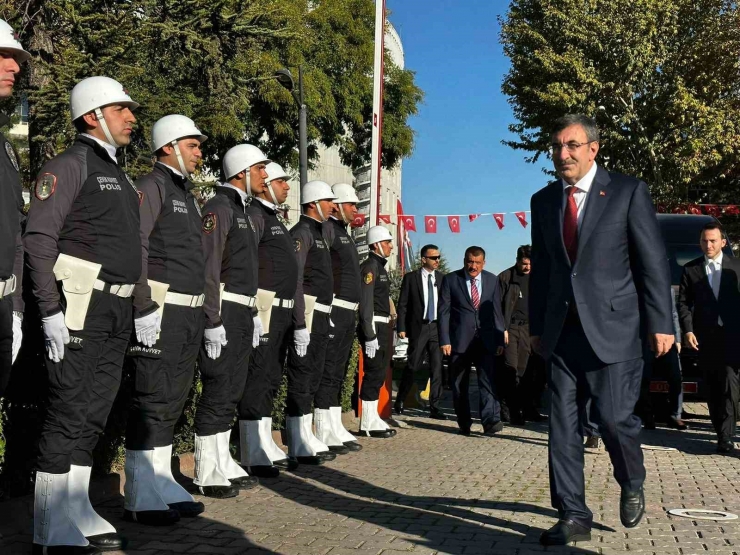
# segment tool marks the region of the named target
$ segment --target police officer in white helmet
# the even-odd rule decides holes
[[[120,384],[122,364],[133,328],[132,294],[142,270],[138,189],[115,160],[117,148],[128,144],[136,120],[132,112],[139,106],[116,80],[101,76],[84,79],[73,88],[70,99],[72,120],[79,134],[71,147],[45,164],[33,185],[31,205],[24,240],[33,292],[40,310],[48,353],[49,401],[40,439],[35,494],[34,549],[47,554],[119,549],[126,545],[113,526],[93,511],[88,495],[93,450],[102,432]]]

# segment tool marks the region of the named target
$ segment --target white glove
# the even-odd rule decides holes
[[[204,334],[205,348],[208,357],[215,360],[220,356],[222,347],[227,345],[226,334],[224,326],[223,325],[212,329],[205,329]]]
[[[70,340],[69,333],[65,323],[64,313],[60,312],[51,316],[43,317],[42,322],[43,330],[48,357],[54,362],[60,362],[64,357],[64,345],[68,344]]]
[[[254,326],[253,337],[253,341],[252,343],[254,348],[258,347],[259,343],[260,337],[265,334],[264,328],[259,315],[253,317]]]
[[[14,313],[13,316],[13,329],[12,352],[12,363],[14,363],[17,357],[22,341],[22,322],[21,318]]]
[[[376,353],[379,348],[379,343],[377,337],[371,341],[365,343],[365,350],[366,356],[370,359],[374,358]]]
[[[298,330],[294,330],[294,340],[296,352],[299,357],[302,357],[306,355],[308,346],[310,343],[310,333],[306,328]]]
[[[134,323],[135,325],[136,338],[139,343],[147,347],[151,347],[157,342],[157,335],[161,330],[161,317],[158,311],[154,311],[146,316],[136,318]]]

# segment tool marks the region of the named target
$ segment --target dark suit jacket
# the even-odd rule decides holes
[[[715,298],[704,268],[706,260],[703,256],[687,263],[684,268],[679,289],[678,304],[679,319],[683,333],[694,332],[699,343],[699,352],[702,353],[702,344],[709,329],[717,326],[718,316],[722,319],[726,340],[726,362],[740,362],[740,260],[723,255],[719,299]]]
[[[532,267],[530,279],[530,335],[541,337],[544,357],[549,358],[556,346],[571,303],[575,302],[584,331],[597,357],[607,365],[642,357],[640,332],[641,324],[647,333],[673,334],[669,266],[659,226],[646,184],[634,178],[607,171],[599,167],[587,198],[578,239],[578,248],[575,266],[571,266],[563,241],[564,192],[561,180],[554,181],[534,195],[531,200],[532,220]]]
[[[421,332],[423,320],[426,318],[425,307],[424,291],[422,281],[422,271],[420,269],[407,273],[403,278],[397,311],[397,331],[406,333],[410,341],[415,340]],[[443,275],[440,271],[434,271],[434,280],[438,295],[437,305],[439,304],[439,300]]]
[[[438,310],[440,345],[452,345],[452,353],[464,353],[478,335],[488,351],[494,354],[498,346],[503,346],[503,337],[504,325],[501,304],[500,286],[495,274],[485,271],[481,271],[482,293],[478,312],[474,308],[466,285],[467,274],[463,268],[444,276]]]

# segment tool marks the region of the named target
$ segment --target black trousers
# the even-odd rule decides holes
[[[650,393],[650,383],[656,370],[660,372],[661,377],[665,377],[669,387],[668,400],[669,416],[676,419],[680,419],[682,415],[683,400],[682,379],[680,357],[675,343],[669,352],[663,357],[656,359],[653,352],[649,349],[645,352],[643,376],[639,401],[636,408],[636,412],[642,419],[653,416],[653,408]]]
[[[524,323],[520,325],[512,324],[508,330],[508,345],[504,348],[503,364],[497,367],[496,375],[497,387],[500,392],[502,405],[507,406],[512,416],[522,413],[531,408],[532,393],[527,374],[528,365],[531,353],[528,324]]]
[[[254,349],[247,379],[239,403],[239,418],[245,420],[258,420],[264,417],[271,417],[272,411],[273,399],[281,384],[283,369],[283,343],[291,326],[291,309],[278,307],[273,307],[270,322],[269,332],[262,337],[258,347]]]
[[[414,374],[422,369],[425,355],[429,358],[430,384],[430,396],[429,403],[431,411],[438,410],[438,404],[443,392],[442,363],[442,355],[439,344],[438,327],[436,320],[435,322],[423,323],[419,336],[409,340],[407,363],[400,383],[396,400],[396,404],[402,404],[411,390],[414,382]]]
[[[359,393],[360,400],[365,401],[374,401],[379,399],[379,392],[385,381],[387,370],[389,363],[392,349],[391,342],[392,329],[390,324],[376,322],[375,325],[379,347],[375,355],[372,359],[367,357],[365,352],[364,341],[362,345],[363,369],[363,378]]]
[[[357,320],[355,311],[335,306],[332,307],[331,320],[334,326],[330,327],[324,361],[324,367],[319,386],[314,397],[314,404],[317,409],[328,409],[333,406],[341,406],[340,398],[355,335]]]
[[[703,370],[705,379],[709,389],[708,406],[712,423],[720,441],[732,441],[736,430],[737,406],[740,395],[740,379],[738,375],[740,364],[728,362],[726,338],[723,327],[717,326],[703,333],[699,353],[699,363]]]
[[[252,347],[254,324],[251,308],[234,302],[222,301],[221,316],[226,333],[227,345],[223,346],[219,358],[214,360],[208,357],[204,347],[200,348],[198,359],[202,385],[202,393],[198,401],[195,418],[195,433],[200,436],[214,435],[229,430],[232,424],[236,408],[244,390],[247,379]]]
[[[11,295],[0,299],[0,397],[3,397],[11,376],[12,360],[13,324],[13,307]]]
[[[129,411],[126,436],[126,448],[130,450],[147,450],[172,444],[175,426],[185,406],[193,381],[196,359],[201,347],[204,325],[203,309],[167,304],[164,309],[159,339],[152,349],[137,350],[131,358],[134,374],[134,390]]]
[[[549,383],[551,391],[551,409],[549,433],[549,463],[551,502],[561,518],[571,519],[587,527],[591,527],[593,516],[585,503],[584,460],[584,448],[579,413],[583,414],[585,403],[590,398],[592,403],[591,414],[595,419],[613,465],[615,479],[624,489],[635,490],[642,486],[645,478],[645,470],[639,436],[641,425],[639,418],[632,413],[639,396],[643,365],[642,358],[607,365],[599,360],[591,347],[579,321],[574,317],[566,322],[555,350],[549,361]]]
[[[472,422],[469,394],[469,387],[471,366],[475,365],[479,391],[479,409],[481,422],[485,428],[500,421],[500,401],[494,385],[494,354],[488,351],[480,338],[476,337],[465,352],[459,353],[453,351],[450,361],[450,370],[452,386],[453,402],[458,424],[461,430],[470,430]]]
[[[71,464],[82,466],[92,466],[92,452],[105,428],[108,416],[120,386],[123,362],[132,331],[133,310],[131,298],[126,299],[104,292],[93,290],[83,330],[70,332],[70,343],[64,348],[64,358],[57,364],[46,358],[49,383],[47,410],[39,442],[38,470],[49,473],[60,474],[68,472]]]
[[[315,395],[319,388],[324,370],[325,356],[329,339],[329,314],[315,311],[313,317],[312,329],[310,335],[310,342],[305,356],[300,357],[296,354],[295,343],[288,337],[288,365],[287,370],[288,382],[286,411],[288,416],[302,416],[312,412],[312,403]]]

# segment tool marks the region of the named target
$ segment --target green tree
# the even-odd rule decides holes
[[[502,19],[500,41],[512,64],[501,88],[509,98],[517,121],[509,128],[519,138],[505,143],[528,153],[527,161],[535,163],[549,147],[548,127],[554,119],[568,112],[580,112],[595,117],[602,131],[601,163],[609,168],[642,177],[651,185],[654,196],[661,201],[687,200],[693,191],[695,200],[719,202],[726,188],[715,186],[725,177],[738,175],[738,155],[740,151],[740,12],[736,2],[728,0],[511,0],[507,15]]]

